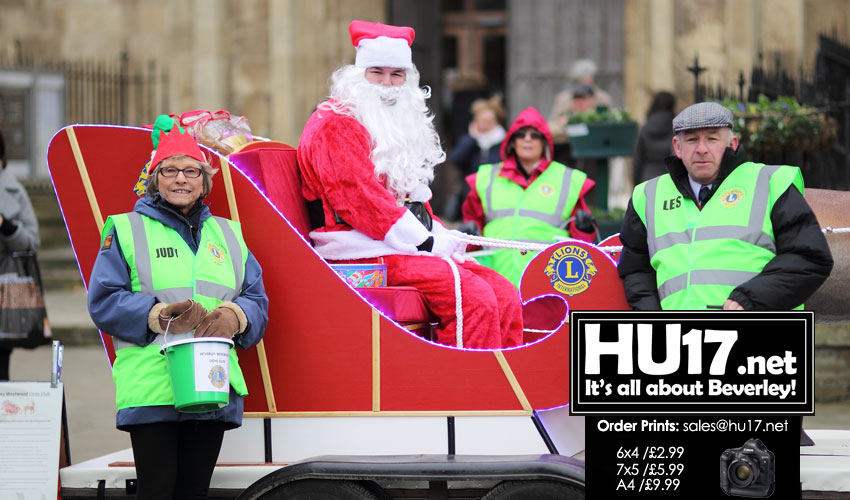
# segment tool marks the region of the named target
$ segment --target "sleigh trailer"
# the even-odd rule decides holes
[[[555,299],[558,320],[548,329],[530,333],[522,347],[502,350],[469,350],[447,347],[431,341],[428,312],[416,290],[393,287],[366,290],[352,287],[314,251],[307,236],[309,229],[293,147],[278,143],[253,144],[227,158],[209,150],[213,166],[221,169],[208,200],[212,213],[240,222],[248,246],[261,264],[270,305],[268,326],[262,343],[238,354],[248,388],[243,427],[227,432],[210,487],[210,498],[268,499],[509,498],[584,498],[584,418],[568,414],[569,352],[567,306],[579,309],[623,309],[624,303],[613,260],[590,243],[570,241],[552,247],[571,245],[595,261],[595,278],[586,293],[567,299],[551,287],[543,271],[552,252],[543,251],[529,266],[539,278],[523,280],[520,289],[525,304]],[[136,199],[131,189],[150,154],[150,130],[140,128],[74,124],[57,132],[48,149],[48,167],[86,286],[99,246],[100,231],[106,216],[128,211]],[[136,479],[131,448],[60,469],[60,496],[64,499],[121,499],[134,497]],[[115,359],[111,336],[102,331],[101,338],[110,361]]]

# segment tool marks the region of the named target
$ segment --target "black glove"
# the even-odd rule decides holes
[[[580,209],[576,211],[574,222],[574,226],[580,231],[586,233],[593,233],[595,230],[596,219],[590,212]]]
[[[459,226],[457,230],[463,233],[468,234],[474,236],[481,236],[481,232],[478,224],[473,221],[466,221]]]

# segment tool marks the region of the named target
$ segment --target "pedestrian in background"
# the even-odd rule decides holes
[[[663,174],[667,172],[665,159],[672,154],[672,140],[673,132],[672,123],[674,116],[675,98],[670,92],[659,92],[654,95],[650,108],[647,113],[647,119],[638,136],[633,155],[633,180],[635,186],[645,181]]]
[[[450,198],[444,211],[444,216],[450,220],[459,220],[461,216],[461,207],[470,189],[464,179],[468,176],[475,173],[480,165],[499,162],[499,151],[506,132],[502,124],[505,116],[501,95],[497,94],[488,99],[479,99],[473,102],[470,108],[473,118],[469,125],[468,133],[461,137],[449,156],[449,160],[460,172],[461,176],[459,184]]]
[[[595,76],[597,72],[597,66],[595,62],[589,59],[579,59],[572,64],[569,74],[570,79],[565,89],[557,94],[548,118],[548,125],[553,136],[554,148],[553,156],[555,160],[567,164],[572,164],[569,147],[569,139],[566,134],[566,127],[569,116],[592,108],[586,103],[592,103],[592,107],[600,106],[613,107],[613,101],[612,96],[595,83]],[[582,102],[574,102],[576,96]]]
[[[1,131],[0,134],[0,259],[11,258],[11,254],[17,252],[36,252],[40,244],[37,220],[30,200],[24,188],[11,172],[6,169],[7,164],[6,145]],[[9,380],[10,376],[9,369],[12,347],[0,347],[0,380]]]

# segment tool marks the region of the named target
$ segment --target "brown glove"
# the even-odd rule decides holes
[[[148,323],[150,329],[157,333],[164,333],[167,327],[169,333],[182,333],[191,331],[196,328],[204,316],[207,312],[205,307],[191,299],[188,299],[184,301],[170,304],[158,303],[153,306],[149,314]]]
[[[237,304],[230,302],[223,302],[217,307],[205,315],[196,329],[194,337],[216,337],[231,338],[238,333],[244,332],[247,327],[247,318],[242,310]]]

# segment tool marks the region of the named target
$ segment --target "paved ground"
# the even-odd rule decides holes
[[[69,328],[95,328],[87,309],[86,300],[86,295],[81,283],[79,289],[59,290],[45,290],[44,295],[45,304],[51,325],[58,328],[64,327]]]
[[[115,429],[115,408],[114,399],[115,393],[107,358],[102,348],[97,346],[67,346],[64,351],[64,359],[62,377],[64,384],[69,430],[69,439],[72,463],[76,463],[130,446],[129,434]],[[17,349],[12,352],[10,371],[12,379],[28,381],[50,381],[51,346],[43,346],[33,350]]]

